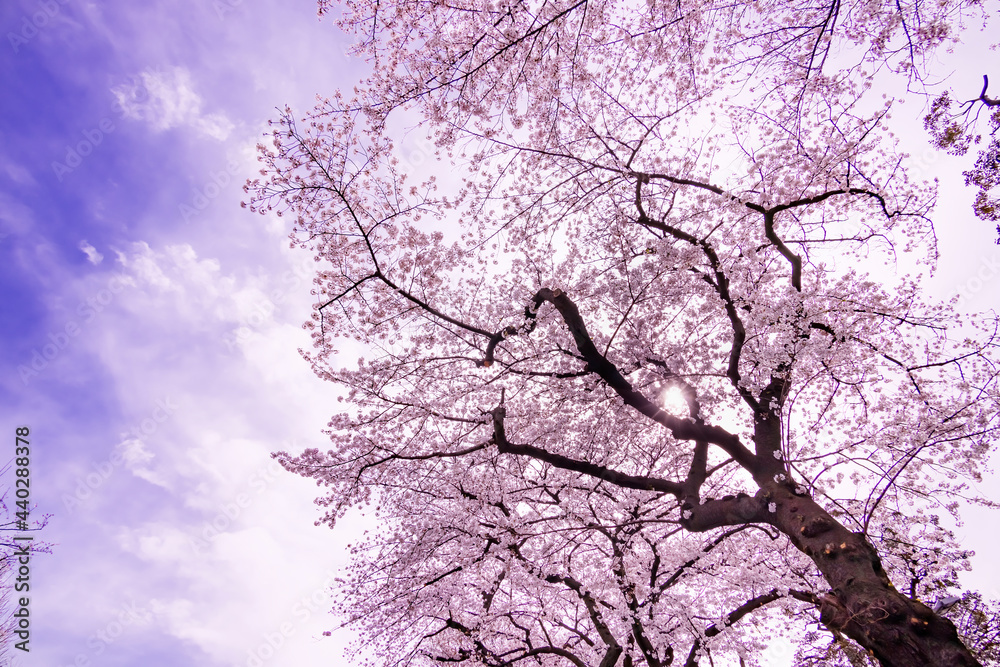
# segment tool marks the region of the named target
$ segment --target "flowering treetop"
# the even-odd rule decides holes
[[[860,4],[596,2],[447,3],[347,2],[339,20],[374,68],[353,99],[337,93],[300,120],[286,108],[261,153],[263,178],[248,183],[252,209],[293,216],[293,240],[320,259],[311,359],[317,374],[345,386],[347,407],[330,422],[331,450],[276,454],[287,467],[325,486],[323,522],[331,525],[351,507],[374,503],[382,526],[359,550],[341,612],[380,646],[383,664],[477,664],[690,665],[714,651],[752,660],[762,645],[757,620],[814,618],[886,665],[977,665],[949,621],[922,601],[954,584],[968,557],[937,519],[972,493],[998,429],[996,320],[968,321],[922,296],[920,276],[869,274],[874,263],[914,257],[918,268],[935,261],[934,186],[914,178],[889,129],[894,99],[872,94],[873,76],[896,75],[921,86],[927,60],[981,10],[974,2]],[[414,174],[399,161],[397,117],[432,138],[440,157],[432,172]],[[346,339],[364,345],[366,358],[344,366],[333,355]]]

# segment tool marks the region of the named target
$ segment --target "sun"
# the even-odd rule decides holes
[[[675,415],[682,415],[688,413],[688,406],[685,400],[683,392],[679,387],[673,386],[667,386],[660,392],[659,401],[664,410]]]

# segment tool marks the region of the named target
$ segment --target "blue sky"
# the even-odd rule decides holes
[[[364,66],[345,55],[346,42],[329,22],[318,22],[313,2],[80,2],[5,2],[0,10],[4,38],[0,67],[0,286],[3,290],[0,393],[13,456],[13,426],[31,427],[33,501],[53,518],[41,537],[54,544],[53,553],[32,560],[31,653],[11,652],[22,665],[284,665],[338,662],[345,636],[321,634],[331,628],[327,590],[343,557],[341,537],[313,526],[315,486],[277,470],[268,452],[320,445],[335,394],[312,375],[295,350],[309,343],[299,325],[308,317],[312,259],[288,251],[283,224],[241,210],[242,184],[257,168],[254,148],[277,105],[307,109],[317,94],[358,79]]]
[[[16,665],[59,666],[78,665],[223,666],[340,664],[345,634],[322,635],[333,627],[326,591],[345,557],[341,545],[364,519],[352,519],[343,535],[314,527],[316,486],[277,470],[268,452],[324,446],[321,431],[334,408],[335,390],[315,378],[295,350],[310,344],[300,325],[309,316],[312,258],[289,250],[283,222],[241,210],[242,183],[257,170],[254,148],[276,106],[309,109],[316,94],[355,84],[365,65],[346,55],[347,44],[329,20],[317,21],[313,0],[242,0],[158,1],[8,0],[0,6],[0,50],[0,177],[0,404],[12,454],[14,426],[31,427],[33,500],[52,520],[40,537],[54,544],[53,553],[32,560],[31,653],[13,652]],[[972,219],[960,172],[966,163],[929,150],[918,128],[914,153],[942,183],[941,269],[932,287],[942,298],[961,291],[966,310],[996,308],[1000,258],[990,226]],[[985,513],[972,513],[962,539],[979,553],[973,584],[996,597],[1000,584],[990,565],[1000,554]]]

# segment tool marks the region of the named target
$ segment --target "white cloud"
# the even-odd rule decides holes
[[[138,439],[133,438],[123,441],[119,446],[125,463],[131,467],[141,466],[153,460],[154,455],[146,449],[144,443]]]
[[[138,277],[140,281],[154,286],[163,291],[175,291],[180,289],[161,269],[151,248],[144,241],[134,244],[135,253],[130,256],[119,252],[119,260]]]
[[[255,655],[268,667],[338,662],[343,641],[321,635],[333,626],[326,590],[343,559],[345,535],[314,527],[316,488],[312,482],[276,469],[270,451],[321,446],[336,388],[316,378],[294,349],[311,345],[300,326],[311,310],[311,277],[319,266],[286,248],[286,223],[275,216],[251,219],[237,207],[243,176],[257,172],[256,143],[275,104],[312,105],[315,91],[329,90],[350,65],[340,57],[335,68],[302,68],[303,61],[334,62],[340,42],[328,29],[318,29],[313,15],[268,5],[227,15],[225,24],[192,12],[179,17],[171,3],[83,3],[75,15],[88,21],[73,37],[98,44],[114,59],[104,68],[89,62],[68,63],[90,90],[110,96],[97,111],[142,132],[118,131],[89,166],[121,149],[123,155],[149,156],[151,192],[118,190],[131,207],[118,209],[110,190],[125,183],[112,172],[106,189],[80,191],[99,226],[77,230],[78,248],[92,263],[102,252],[109,261],[81,273],[63,261],[47,230],[34,235],[44,243],[37,275],[50,286],[45,302],[53,304],[53,336],[66,321],[78,326],[58,358],[22,393],[54,414],[65,408],[59,431],[41,407],[17,419],[42,424],[56,436],[58,484],[48,485],[38,497],[58,509],[46,538],[60,545],[50,557],[39,558],[37,631],[48,637],[31,657],[36,664],[138,664],[128,651],[142,643],[157,665],[244,666]],[[0,191],[0,235],[31,235],[51,221]],[[232,182],[198,212],[197,225],[177,214],[190,184],[206,193],[205,172],[230,174]],[[115,644],[96,643],[92,633],[105,631],[132,602],[156,616],[154,622],[132,624]],[[36,186],[26,170],[0,155],[0,174],[27,192]],[[108,92],[107,73],[125,66],[135,79]],[[281,34],[296,34],[294,53],[271,54]],[[261,95],[249,95],[243,78],[262,70]],[[75,393],[73,400],[28,394],[36,389]],[[161,399],[179,407],[161,422],[156,409]],[[162,143],[163,136],[201,140]],[[205,543],[199,551],[191,545],[196,536]],[[176,49],[187,38],[196,48]],[[64,511],[66,493],[76,504]]]
[[[141,439],[131,438],[124,441],[118,446],[126,467],[137,477],[155,485],[170,489],[170,485],[163,475],[153,469],[150,465],[155,458],[155,454],[149,451]]]
[[[113,88],[112,92],[126,117],[146,120],[157,132],[188,125],[204,135],[220,141],[226,140],[235,126],[224,113],[202,113],[202,97],[194,89],[189,70],[182,67],[174,67],[166,70],[146,69],[134,82]]]
[[[85,240],[81,240],[78,245],[78,246],[84,253],[92,264],[96,265],[100,264],[104,256],[96,250],[96,248]]]
[[[37,181],[28,169],[21,165],[13,162],[5,157],[0,157],[0,167],[12,181],[23,187],[33,187],[37,186]]]
[[[344,563],[343,536],[315,527],[314,483],[287,473],[268,456],[275,449],[297,451],[319,443],[337,388],[316,378],[294,350],[308,345],[308,335],[299,326],[312,300],[308,290],[314,265],[288,249],[263,253],[253,267],[235,268],[226,255],[213,255],[209,243],[138,243],[116,250],[123,287],[95,318],[78,342],[99,358],[113,383],[121,415],[117,448],[121,472],[93,491],[92,507],[101,507],[100,523],[115,536],[115,563],[141,563],[120,566],[121,587],[155,613],[157,631],[206,653],[206,664],[245,665],[251,654],[275,653],[270,667],[316,663],[317,656],[341,651],[342,639],[321,635],[333,626],[328,593],[337,565]],[[127,510],[142,493],[158,499],[138,520]],[[79,290],[83,299],[104,284],[102,275],[89,275]],[[170,573],[162,580],[146,581],[141,573],[151,571]],[[276,649],[266,641],[278,632],[281,646]],[[107,461],[112,453],[105,451],[91,457]],[[236,337],[236,329],[247,329],[247,338]],[[137,478],[161,487],[153,491]]]
[[[194,248],[188,243],[167,246],[161,250],[155,250],[143,241],[132,244],[131,252],[118,252],[118,259],[127,271],[135,274],[140,285],[153,287],[160,292],[173,292],[190,300],[189,305],[207,308],[223,321],[234,318],[235,305],[230,297],[235,288],[234,278],[222,274],[220,261],[213,258],[200,259]],[[203,318],[205,313],[201,312],[198,317]]]

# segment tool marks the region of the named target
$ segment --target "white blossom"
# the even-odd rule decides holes
[[[870,71],[893,72],[931,61],[940,38],[905,25],[942,26],[963,7],[957,0],[846,3],[834,22],[800,21],[802,3],[621,1],[423,3],[406,0],[349,0],[341,19],[371,66],[355,97],[338,93],[311,111],[285,109],[260,154],[264,169],[251,184],[251,210],[288,212],[294,241],[320,261],[308,357],[316,373],[344,388],[344,410],[329,421],[330,450],[279,453],[284,466],[322,486],[320,522],[331,526],[372,497],[382,505],[377,528],[357,547],[343,606],[366,641],[392,660],[418,651],[452,661],[473,638],[491,655],[515,657],[532,645],[572,646],[586,665],[603,661],[590,630],[550,621],[579,617],[582,590],[593,597],[610,631],[626,636],[631,612],[616,579],[628,578],[648,605],[640,622],[658,654],[681,645],[754,595],[805,577],[836,597],[857,574],[881,599],[910,604],[899,592],[847,557],[830,569],[812,549],[791,553],[788,539],[747,539],[745,516],[720,516],[720,541],[687,530],[667,515],[690,494],[728,499],[763,493],[774,464],[755,457],[747,440],[796,443],[795,477],[837,496],[810,498],[803,484],[770,529],[794,538],[806,527],[792,518],[884,495],[872,519],[871,542],[894,530],[902,542],[942,554],[931,580],[964,562],[955,538],[928,520],[935,499],[951,496],[980,474],[1000,425],[996,318],[960,319],[951,305],[927,301],[920,278],[864,275],[866,265],[901,254],[930,263],[936,256],[932,184],[922,182],[887,129],[891,109],[869,91]],[[750,614],[711,644],[726,663],[767,621],[764,614]],[[651,395],[657,380],[685,392],[668,415]],[[879,544],[889,574],[905,571],[905,554],[888,539]],[[899,469],[900,443],[920,453],[897,479],[884,480],[873,471]],[[342,340],[369,359],[355,366],[333,356]],[[415,135],[426,135],[425,164],[406,164]],[[648,593],[681,572],[685,583],[660,596]],[[879,635],[851,630],[865,649]],[[846,47],[863,60],[826,58]],[[905,622],[891,628],[923,642]],[[785,395],[789,424],[776,419]],[[580,584],[569,594],[564,576]]]

